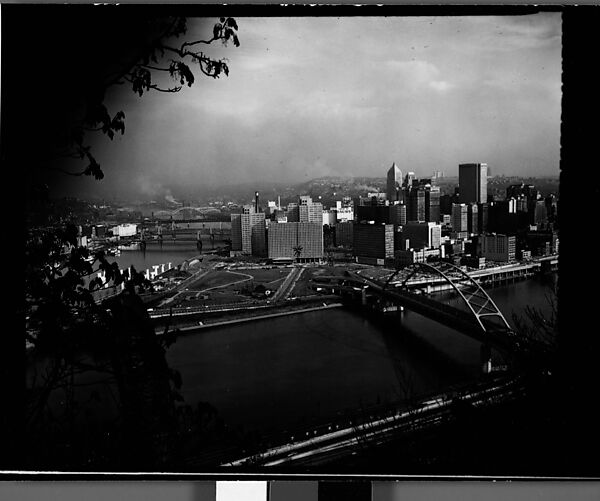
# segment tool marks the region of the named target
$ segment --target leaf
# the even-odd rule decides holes
[[[229,17],[231,18],[227,18],[226,24],[230,26],[237,31],[238,30],[238,26],[235,20],[236,19]]]

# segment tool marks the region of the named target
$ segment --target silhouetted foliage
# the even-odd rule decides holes
[[[225,60],[214,60],[194,47],[219,41],[239,46],[236,21],[225,17],[215,24],[211,40],[184,40],[176,46],[172,43],[187,33],[186,17],[126,16],[121,18],[106,10],[85,13],[81,18],[69,14],[63,18],[54,14],[47,19],[32,17],[30,28],[48,43],[46,54],[72,47],[76,55],[58,72],[50,62],[40,61],[38,79],[24,82],[25,90],[42,85],[41,75],[56,77],[46,79],[47,95],[34,94],[21,108],[10,106],[8,115],[14,119],[6,137],[15,139],[2,151],[8,165],[14,165],[23,145],[30,139],[24,132],[28,124],[23,115],[38,113],[55,119],[54,127],[41,136],[29,159],[28,225],[25,246],[25,304],[24,311],[28,368],[26,384],[25,441],[25,468],[74,469],[156,470],[173,461],[173,438],[180,433],[175,402],[181,402],[182,376],[166,364],[165,349],[176,340],[178,331],[170,331],[168,322],[161,336],[157,336],[140,293],[152,292],[152,283],[133,267],[122,272],[103,250],[92,251],[79,245],[77,220],[67,215],[54,217],[47,188],[36,172],[51,169],[68,175],[91,176],[100,181],[105,175],[92,153],[92,135],[102,133],[110,139],[125,132],[125,112],[110,113],[104,102],[107,89],[130,82],[132,91],[140,96],[149,91],[176,92],[195,83],[193,68],[214,79],[230,72]],[[68,159],[79,159],[87,163],[84,169],[76,172],[65,169],[61,163]],[[161,87],[157,82],[161,73],[178,82],[173,86]],[[24,48],[33,43],[25,39]]]
[[[213,29],[206,27],[210,38],[189,38],[188,21],[184,11],[144,9],[80,6],[12,6],[6,10],[6,39],[15,44],[3,54],[3,61],[16,78],[8,84],[11,88],[7,94],[16,98],[2,109],[9,127],[7,150],[12,158],[32,169],[61,172],[71,176],[89,176],[99,180],[105,176],[100,161],[94,154],[95,137],[102,134],[111,140],[125,133],[126,110],[109,110],[106,99],[109,89],[128,88],[140,97],[151,91],[173,93],[196,83],[198,74],[213,78],[229,75],[230,69],[225,59],[210,57],[210,45],[219,44],[239,46],[238,25],[232,17],[223,17],[214,24]],[[36,36],[30,37],[23,35],[24,30]],[[42,50],[44,57],[33,57]],[[73,160],[83,162],[82,169]]]

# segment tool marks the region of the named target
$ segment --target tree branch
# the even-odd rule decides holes
[[[161,92],[174,93],[179,92],[182,88],[181,86],[177,86],[172,88],[168,88],[166,89],[158,87],[156,84],[154,84],[148,87],[151,89]]]
[[[151,66],[149,65],[139,64],[135,66],[148,69],[150,70],[161,71],[169,72],[171,70],[168,68],[163,68]]]
[[[224,36],[218,37],[214,37],[209,40],[199,40],[191,42],[184,42],[181,46],[180,50],[182,50],[183,51],[185,47],[192,46],[198,44],[206,44],[208,45],[217,40],[226,38]]]

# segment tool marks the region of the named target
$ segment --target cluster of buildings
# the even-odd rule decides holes
[[[241,213],[231,215],[231,251],[235,254],[243,254],[269,258],[275,261],[281,261],[296,260],[304,262],[313,261],[320,261],[324,255],[323,223],[324,219],[324,212],[321,202],[313,202],[310,196],[300,196],[298,202],[290,203],[282,210],[280,203],[268,202],[267,210],[261,211],[259,207],[259,193],[255,192],[255,204],[243,205]]]
[[[103,224],[85,225],[78,226],[78,246],[87,247],[90,240],[93,239],[109,239],[113,238],[118,239],[121,237],[129,237],[136,236],[138,229],[138,225],[133,223],[124,223],[113,226],[108,226]]]
[[[459,184],[451,194],[442,194],[435,181],[444,175],[438,171],[430,178],[417,178],[412,170],[404,174],[394,163],[387,173],[386,192],[369,193],[354,200],[347,197],[337,202],[335,207],[326,208],[305,194],[282,209],[280,201],[269,201],[265,210],[261,210],[257,192],[254,204],[243,206],[241,213],[231,215],[232,253],[267,257],[276,261],[321,261],[325,256],[325,247],[341,249],[351,252],[355,262],[373,265],[409,264],[434,258],[452,260],[459,264],[476,268],[485,266],[485,261],[508,262],[558,253],[557,212],[558,203],[555,195],[542,196],[534,186],[522,184],[508,186],[505,200],[495,200],[487,191],[488,167],[485,163],[459,164]]]

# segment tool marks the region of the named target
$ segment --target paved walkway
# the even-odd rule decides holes
[[[188,292],[185,287],[192,282],[201,279],[209,273],[217,263],[215,263],[208,266],[207,270],[201,269],[199,270],[184,280],[174,288],[179,291],[174,295],[162,301],[157,305],[160,307],[169,304],[174,301],[177,297],[185,292]]]

